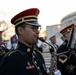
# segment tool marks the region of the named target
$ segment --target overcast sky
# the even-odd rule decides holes
[[[40,13],[38,17],[39,17],[39,23],[43,26],[41,27],[46,27],[47,25],[51,25],[60,23],[61,19],[68,14],[69,14],[76,11],[76,0],[0,0],[0,20],[5,19],[9,21],[10,21],[11,17],[20,12],[24,10],[29,8],[36,7],[40,9]]]

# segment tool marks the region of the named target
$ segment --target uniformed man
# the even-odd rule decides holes
[[[50,42],[49,42],[51,46],[49,47],[50,53],[55,52],[57,51],[58,48],[58,45],[56,44],[56,36],[54,35],[52,37],[49,38]],[[51,48],[52,45],[53,49]],[[53,50],[54,49],[54,50]]]
[[[17,49],[10,52],[5,56],[1,63],[0,68],[0,75],[47,75],[46,68],[44,60],[42,56],[38,51],[33,49],[33,45],[35,45],[36,44],[38,40],[39,33],[40,29],[39,31],[41,25],[38,23],[38,19],[37,17],[39,13],[39,9],[37,8],[31,8],[26,10],[25,10],[21,12],[15,16],[11,19],[11,23],[15,25],[15,29],[16,33],[18,36],[18,44]]]
[[[62,75],[76,75],[76,50],[75,50],[68,48],[68,46],[67,45],[70,37],[70,33],[72,29],[74,26],[74,24],[72,24],[68,26],[59,32],[62,33],[63,37],[64,35],[65,41],[64,42],[57,51],[58,55],[56,56],[58,56],[57,61],[57,67],[61,72]]]
[[[61,75],[60,71],[57,69],[57,57],[55,55],[57,51],[58,47],[58,45],[56,43],[56,35],[54,35],[49,38],[50,42],[48,43],[52,46],[49,46],[50,54],[51,52],[51,65],[49,69],[50,73],[49,71],[49,75]]]
[[[0,63],[2,59],[5,54],[9,51],[3,43],[2,36],[3,31],[0,31]]]

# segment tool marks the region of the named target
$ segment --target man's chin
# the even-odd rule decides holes
[[[38,41],[34,41],[33,43],[34,45],[37,44]]]

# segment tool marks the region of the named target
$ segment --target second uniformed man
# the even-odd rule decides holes
[[[63,35],[65,40],[64,41],[64,42],[57,51],[58,55],[57,62],[57,67],[61,72],[62,75],[76,75],[76,50],[74,49],[68,48],[68,46],[67,46],[70,36],[70,32],[74,26],[74,24],[72,24],[68,26],[59,32],[62,33],[62,35]]]

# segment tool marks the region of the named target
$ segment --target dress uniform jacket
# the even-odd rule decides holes
[[[67,41],[64,43],[63,43],[57,51],[58,55],[57,60],[57,67],[61,72],[62,75],[76,75],[76,50],[72,49],[69,49],[67,46]]]
[[[42,56],[37,50],[33,50],[33,48],[30,48],[20,42],[18,42],[18,46],[17,49],[10,52],[6,54],[2,61],[0,65],[0,75],[47,75],[45,64]]]

